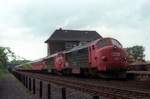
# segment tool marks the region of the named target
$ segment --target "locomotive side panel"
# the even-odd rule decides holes
[[[80,67],[81,64],[81,68],[88,68],[89,67],[88,54],[88,48],[84,48],[84,49],[79,50],[76,57],[77,61],[77,63]]]
[[[88,54],[88,48],[87,47],[79,50],[76,50],[66,54],[66,58],[69,65],[69,68],[76,69],[84,68],[88,68],[89,67]]]

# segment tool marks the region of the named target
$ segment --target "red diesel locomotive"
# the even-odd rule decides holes
[[[37,70],[47,70],[48,72],[55,73],[69,74],[73,73],[74,74],[85,74],[83,75],[92,74],[96,74],[100,73],[107,74],[115,74],[120,75],[126,71],[127,61],[126,56],[127,58],[126,52],[122,47],[122,46],[116,39],[110,38],[102,38],[104,39],[99,39],[89,43],[81,46],[77,46],[69,50],[56,53],[52,55],[39,60],[39,62],[32,62],[31,67],[33,67],[29,69],[37,68]]]

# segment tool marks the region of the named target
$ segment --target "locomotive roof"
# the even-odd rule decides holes
[[[99,38],[102,38],[102,36],[101,36],[95,31],[90,31],[76,30],[65,30],[60,28],[60,29],[55,30],[52,35],[48,38],[49,39],[44,42],[47,43],[49,42],[47,41],[91,41],[95,40]]]

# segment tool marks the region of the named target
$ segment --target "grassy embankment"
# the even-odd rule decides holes
[[[4,67],[0,65],[0,79],[7,71]]]

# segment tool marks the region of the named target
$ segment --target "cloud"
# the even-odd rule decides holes
[[[1,39],[0,40],[0,45],[6,47],[10,47],[12,51],[13,51],[18,55],[27,59],[30,59],[31,60],[40,58],[46,56],[47,53],[46,48],[46,44],[44,44],[44,40],[47,39],[42,37],[41,38],[37,36],[34,33],[33,35],[33,31],[29,28],[22,28],[20,27],[16,28],[18,27],[13,28],[7,27],[7,29],[0,34]]]
[[[111,0],[56,0],[53,1],[49,0],[12,0],[0,0],[0,44],[4,46],[9,46],[18,54],[26,58],[32,59],[36,59],[40,57],[46,56],[46,44],[43,43],[50,35],[55,29],[62,27],[66,29],[80,29],[95,30],[99,32],[103,36],[109,36],[113,37],[117,39],[126,47],[136,45],[141,45],[145,46],[146,50],[146,59],[150,59],[150,51],[149,53],[150,48],[149,41],[150,43],[149,37],[150,27],[149,29],[150,23],[150,0],[115,0],[117,1]]]

